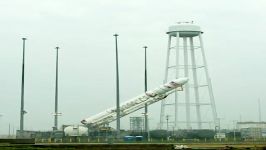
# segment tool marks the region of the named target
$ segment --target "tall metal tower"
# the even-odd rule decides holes
[[[143,132],[145,129],[145,124],[144,124],[145,122],[144,117],[130,117],[130,130],[134,132]]]
[[[217,126],[217,114],[216,109],[210,76],[209,75],[207,63],[205,55],[203,42],[202,37],[203,32],[201,31],[200,27],[191,23],[186,22],[182,23],[180,22],[176,25],[170,26],[168,32],[168,41],[166,62],[164,84],[170,79],[176,78],[184,76],[189,78],[189,83],[185,85],[184,92],[180,93],[176,92],[173,96],[166,99],[161,102],[160,129],[165,128],[166,116],[171,116],[172,120],[169,120],[169,124],[176,129],[183,128],[190,129],[195,128],[199,129],[206,128],[205,123],[209,126],[212,122],[216,128]],[[204,110],[204,116],[201,115]],[[195,107],[195,109],[191,109],[191,107]],[[213,114],[210,116],[207,114]]]
[[[116,105],[117,113],[116,111],[117,119],[116,125],[117,131],[117,138],[120,138],[120,101],[119,86],[119,70],[118,55],[118,47],[117,38],[119,35],[117,34],[112,35],[115,36],[115,41],[116,57]]]
[[[53,129],[54,131],[58,130],[58,117],[60,114],[58,111],[58,53],[59,47],[54,48],[56,49],[56,73],[55,88],[55,106],[54,121],[54,125]]]
[[[25,44],[26,38],[22,38],[23,42],[23,53],[22,68],[22,75],[21,90],[21,102],[20,117],[20,132],[22,133],[24,130],[24,116],[26,113],[26,111],[24,109],[24,86],[25,70],[24,72],[25,68]]]

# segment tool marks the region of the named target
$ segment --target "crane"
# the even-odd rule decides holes
[[[144,107],[146,105],[144,104],[150,105],[159,101],[166,98],[169,95],[173,93],[177,90],[181,91],[183,90],[182,86],[188,82],[188,77],[184,77],[182,78],[175,79],[158,87],[153,90],[148,91],[143,94],[129,100],[125,102],[120,105],[120,117],[123,117]],[[113,107],[95,115],[82,120],[81,123],[85,125],[90,128],[94,128],[103,126],[117,119],[116,112],[116,107]]]

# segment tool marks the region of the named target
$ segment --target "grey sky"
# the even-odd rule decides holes
[[[204,39],[207,59],[212,80],[219,117],[224,118],[223,122],[224,127],[231,127],[232,120],[239,120],[240,114],[243,120],[258,120],[257,105],[257,99],[261,98],[262,112],[265,113],[266,97],[266,72],[265,68],[266,60],[265,38],[266,28],[266,2],[262,0],[221,0],[217,1],[209,0],[153,0],[41,0],[0,0],[0,37],[1,41],[0,48],[0,111],[3,115],[0,119],[0,134],[6,134],[9,123],[17,129],[19,125],[20,91],[21,81],[22,37],[27,37],[26,52],[25,110],[29,113],[25,115],[25,129],[44,130],[50,130],[53,124],[55,67],[55,47],[60,46],[59,98],[60,110],[63,114],[58,124],[78,124],[80,120],[103,110],[115,104],[115,54],[113,33],[119,33],[119,52],[121,87],[121,102],[140,94],[144,90],[143,81],[143,46],[148,45],[148,61],[149,89],[162,84],[166,51],[167,37],[165,33],[168,27],[179,21],[188,21],[192,20],[201,27],[204,32]],[[159,120],[159,113],[160,103],[151,106],[151,128],[155,128]],[[128,128],[128,119],[123,119],[122,128]],[[261,117],[266,120],[264,113]]]

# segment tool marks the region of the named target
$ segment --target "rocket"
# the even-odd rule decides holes
[[[146,105],[144,104],[150,105],[161,100],[166,98],[166,97],[172,93],[173,93],[178,90],[183,90],[182,86],[188,82],[188,77],[184,77],[182,78],[175,79],[156,88],[152,90],[148,91],[143,94],[129,100],[125,102],[120,105],[120,117],[123,117],[144,107]],[[116,107],[113,107],[95,115],[82,120],[81,123],[89,127],[98,127],[109,123],[116,120],[117,119],[116,112]]]
[[[155,97],[154,96],[166,93],[172,90],[180,87],[181,89],[182,90],[183,90],[182,87],[184,84],[188,82],[188,78],[177,78],[179,79],[172,80],[172,81],[160,86],[160,87],[151,91],[146,92],[146,95],[151,97]]]

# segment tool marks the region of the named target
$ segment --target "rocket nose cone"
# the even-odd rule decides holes
[[[177,83],[179,84],[183,84],[182,85],[188,82],[189,79],[186,77],[181,78],[177,79]]]

